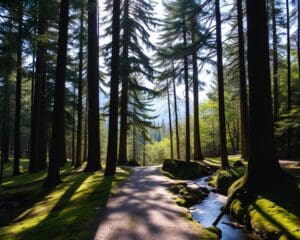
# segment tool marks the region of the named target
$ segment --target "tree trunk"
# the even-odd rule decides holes
[[[169,124],[170,140],[170,154],[172,159],[174,159],[173,146],[173,138],[172,123],[171,112],[170,99],[169,86],[169,82],[167,79],[167,93],[168,109]]]
[[[88,137],[88,113],[87,115],[88,109],[88,102],[86,98],[85,111],[85,124],[84,129],[85,127],[84,132],[84,142],[83,157],[83,161],[87,161],[87,153]]]
[[[272,11],[272,25],[273,45],[273,85],[274,105],[274,121],[277,121],[278,119],[279,103],[279,92],[278,73],[278,57],[277,42],[278,44],[277,35],[277,30],[276,15],[275,0],[273,0],[271,1],[272,7],[271,5]]]
[[[60,8],[59,25],[58,48],[57,60],[56,75],[56,79],[54,93],[54,104],[52,126],[52,135],[50,152],[49,161],[48,174],[45,182],[43,187],[51,187],[55,186],[60,183],[60,167],[66,162],[65,135],[65,85],[66,65],[67,49],[68,33],[69,11],[69,0],[61,0]]]
[[[88,155],[87,162],[86,171],[96,171],[102,168],[101,166],[100,147],[100,140],[99,117],[99,51],[98,28],[97,26],[98,24],[97,14],[98,10],[98,0],[89,0],[88,3],[88,68],[88,128]]]
[[[241,153],[242,157],[246,160],[248,160],[248,155],[249,149],[248,150],[249,143],[248,145],[249,133],[249,122],[247,89],[246,78],[245,55],[244,33],[243,22],[243,5],[242,1],[238,0],[237,0],[238,22],[238,28],[239,50],[239,64],[240,86],[240,110],[241,132]]]
[[[120,0],[113,0],[113,8],[112,39],[112,50],[111,71],[111,75],[110,98],[110,105],[109,122],[108,143],[106,164],[105,175],[110,176],[114,175],[116,171],[118,143],[118,138],[117,140],[118,132],[118,97],[119,75],[119,69],[120,63],[119,59],[120,37]]]
[[[6,59],[6,69],[5,74],[3,80],[4,80],[3,93],[3,110],[2,115],[3,113],[2,122],[2,126],[1,147],[1,163],[2,167],[1,172],[3,172],[3,167],[4,163],[8,163],[9,161],[9,156],[10,134],[10,84],[12,76],[11,77],[13,68],[12,70],[13,65],[12,60],[12,49],[11,47],[7,45]],[[9,20],[8,25],[8,30],[7,41],[6,45],[12,42],[12,34],[11,36],[13,26],[12,25],[12,20]]]
[[[119,149],[119,154],[118,165],[125,165],[127,162],[127,140],[128,122],[127,124],[128,118],[128,93],[129,75],[129,71],[130,65],[129,67],[128,51],[130,38],[128,28],[129,1],[130,0],[124,0],[124,4],[123,29],[123,49],[121,69],[122,85],[120,108],[120,126]]]
[[[21,142],[20,129],[20,124],[21,104],[21,100],[22,68],[22,48],[23,40],[22,42],[23,28],[23,1],[19,1],[19,8],[18,31],[17,42],[18,46],[17,53],[17,66],[16,87],[16,95],[15,112],[15,116],[14,147],[14,158],[13,171],[13,175],[17,175],[20,174],[20,165],[21,149],[21,145],[20,140]]]
[[[290,113],[292,104],[291,99],[291,53],[290,32],[290,21],[289,4],[289,0],[286,0],[287,24],[287,112]],[[290,156],[290,150],[291,134],[291,130],[289,127],[287,134],[287,158],[291,157]]]
[[[195,52],[192,57],[193,65],[193,87],[194,107],[194,160],[203,160],[204,158],[202,152],[201,142],[200,139],[200,128],[199,123],[200,125],[199,114],[199,86],[198,73],[197,56],[197,52]]]
[[[76,122],[75,118],[76,112],[76,91],[75,84],[74,82],[73,89],[73,100],[72,117],[72,146],[71,153],[72,157],[71,161],[72,161],[71,165],[74,166],[75,164],[75,157],[76,159],[75,152],[75,137]]]
[[[249,159],[245,181],[246,186],[250,192],[258,192],[265,189],[277,179],[278,173],[281,173],[278,161],[275,156],[275,147],[274,142],[272,105],[270,80],[269,49],[267,19],[266,0],[247,0],[248,39],[248,60],[249,82],[249,97],[250,134],[249,143],[251,147],[249,153]],[[257,52],[261,53],[258,56]]]
[[[34,94],[32,110],[31,117],[31,138],[30,151],[29,172],[33,173],[41,170],[40,168],[41,162],[45,162],[46,156],[43,156],[43,144],[45,144],[46,138],[44,135],[45,131],[44,132],[45,102],[46,72],[46,65],[47,43],[40,38],[36,45],[37,50],[36,67],[34,86]],[[47,20],[45,14],[44,16],[45,4],[40,2],[38,6],[39,11],[38,30],[38,36],[44,37],[47,31]]]
[[[226,128],[225,121],[226,123],[225,114],[224,93],[224,86],[223,65],[223,54],[222,43],[221,22],[220,5],[220,1],[216,0],[215,4],[216,24],[216,34],[217,56],[217,61],[218,83],[218,90],[219,112],[220,137],[221,149],[221,157],[222,169],[225,169],[229,167],[227,152],[226,130]]]
[[[175,81],[175,70],[174,63],[172,60],[172,69],[173,73],[172,80],[173,87],[174,103],[175,120],[176,138],[176,142],[177,158],[180,159],[180,151],[179,128],[178,119],[177,102],[176,86]]]
[[[299,84],[300,82],[300,0],[298,0],[297,3],[297,19],[298,23],[296,24],[298,24],[297,35],[297,47],[298,63],[298,72]]]
[[[77,111],[78,109],[77,116],[78,121],[77,128],[77,141],[76,151],[75,166],[76,168],[80,166],[81,166],[82,160],[82,90],[83,70],[83,46],[84,18],[84,1],[82,1],[81,4],[80,26],[80,33],[79,40],[80,44],[79,49],[79,67],[78,88],[78,92]]]
[[[190,109],[189,102],[189,85],[188,66],[188,58],[186,55],[184,58],[184,74],[185,94],[185,106],[186,110],[185,114],[186,126],[186,142],[185,151],[186,149],[185,159],[186,163],[190,163],[190,112],[189,107]],[[183,34],[184,46],[187,46],[187,34],[185,24],[183,24]]]

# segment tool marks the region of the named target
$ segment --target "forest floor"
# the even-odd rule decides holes
[[[28,167],[28,159],[21,159],[21,165],[22,175],[11,177],[12,167],[12,161],[5,165],[5,176],[3,184],[0,187],[0,240],[38,240],[42,239],[61,240],[74,240],[91,239],[94,235],[95,230],[91,228],[97,220],[97,214],[105,204],[110,194],[116,190],[119,183],[125,181],[130,173],[130,168],[118,168],[117,173],[114,177],[105,177],[102,171],[85,173],[80,169],[72,169],[69,163],[62,169],[61,174],[62,183],[55,188],[50,190],[44,190],[42,186],[46,175],[46,171],[30,174],[26,170]]]
[[[167,190],[174,181],[162,175],[157,167],[139,167],[134,169],[128,180],[120,187],[118,192],[110,198],[107,204],[103,209],[99,218],[100,222],[94,240],[114,240],[118,239],[127,240],[146,240],[163,239],[182,240],[205,239],[214,239],[212,233],[201,227],[201,225],[187,219],[187,209],[177,206],[174,200],[175,196]]]

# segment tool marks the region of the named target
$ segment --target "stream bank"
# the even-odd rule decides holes
[[[208,185],[208,176],[202,177],[189,182],[188,186],[191,185],[196,185],[201,188],[208,188],[209,192],[206,198],[199,203],[189,208],[189,210],[195,220],[200,223],[206,227],[210,227],[219,214],[227,199],[227,197],[213,191],[213,188]],[[221,220],[217,227],[222,231],[222,240],[260,240],[257,236],[243,229],[239,225],[235,223],[229,215],[225,214]],[[237,227],[233,226],[236,224]]]

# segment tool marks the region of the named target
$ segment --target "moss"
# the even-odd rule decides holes
[[[169,177],[176,179],[193,179],[198,178],[204,175],[207,175],[207,169],[202,165],[198,162],[191,161],[190,164],[180,160],[168,159],[164,161],[162,169],[165,172],[167,172]]]
[[[254,198],[242,199],[235,199],[230,206],[230,213],[233,217],[249,226],[255,232],[262,236],[265,239],[300,239],[300,208],[299,204],[300,194],[299,189],[295,182],[290,179],[288,180],[284,180],[275,186],[270,186],[270,191]],[[239,179],[231,187],[228,193],[232,193],[241,183],[243,179]]]
[[[209,181],[209,184],[217,189],[218,192],[223,194],[227,194],[228,190],[233,183],[242,176],[244,175],[245,169],[244,167],[232,167],[227,170],[219,170],[215,172],[212,176]]]
[[[212,168],[216,170],[220,169],[221,165],[221,158],[219,157],[215,157],[217,158],[213,158],[205,159],[204,162],[206,164]],[[238,162],[242,163],[244,165],[248,164],[242,159],[240,155],[232,155],[228,156],[229,165],[233,166]]]
[[[182,206],[188,208],[198,203],[208,196],[208,192],[203,189],[199,188],[192,188],[187,186],[187,184],[183,183],[175,183],[177,184],[173,184],[169,189],[171,192],[177,195],[177,197],[175,201],[179,206]]]
[[[222,237],[222,231],[218,228],[214,226],[210,226],[212,227],[208,227],[207,230],[215,234],[220,238]]]
[[[0,199],[10,203],[13,201],[21,200],[21,204],[13,209],[9,209],[7,216],[2,210],[1,217],[0,239],[12,240],[23,239],[39,240],[40,239],[91,239],[95,229],[90,229],[96,220],[99,207],[105,204],[111,192],[115,189],[117,184],[125,180],[129,174],[129,169],[119,169],[115,177],[104,177],[102,172],[90,173],[72,171],[69,166],[64,169],[64,173],[62,178],[63,183],[58,186],[54,189],[45,191],[42,187],[42,180],[46,173],[42,172],[36,175],[41,177],[41,181],[35,181],[31,174],[25,173],[19,176],[5,179],[5,187],[0,193]]]

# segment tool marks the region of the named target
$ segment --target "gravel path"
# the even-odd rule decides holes
[[[174,196],[166,189],[172,181],[160,173],[157,167],[139,167],[134,169],[129,179],[125,184],[121,185],[119,190],[116,194],[111,196],[101,215],[101,219],[94,239],[97,240],[188,240],[199,239],[199,237],[189,222],[184,219],[183,215],[187,210],[177,206],[173,200]]]

